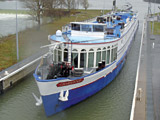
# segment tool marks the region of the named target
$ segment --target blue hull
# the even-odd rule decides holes
[[[69,91],[69,94],[68,101],[66,101],[64,102],[59,100],[59,94],[61,93],[46,96],[42,96],[44,108],[47,116],[50,116],[67,108],[75,104],[76,104],[81,101],[96,93],[106,86],[115,78],[122,68],[124,64],[126,59],[125,56],[124,57],[117,67],[113,71],[113,72],[108,74],[106,77],[98,79],[98,80],[88,85],[75,89]]]

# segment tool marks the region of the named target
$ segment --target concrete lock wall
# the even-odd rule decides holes
[[[0,82],[0,94],[4,93],[2,92],[4,91],[11,87],[20,80],[26,76],[30,73],[34,71],[38,65],[39,63],[39,59],[38,61],[34,63],[29,66],[28,66],[22,70],[10,77]]]

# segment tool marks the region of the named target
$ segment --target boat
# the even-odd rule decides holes
[[[99,16],[94,19],[89,20],[81,22],[71,22],[67,26],[62,27],[62,32],[61,30],[57,30],[55,35],[49,35],[48,39],[51,43],[51,44],[44,46],[49,48],[49,52],[43,56],[40,63],[36,69],[34,74],[35,80],[39,89],[40,95],[40,99],[33,94],[37,101],[36,106],[43,104],[46,115],[50,116],[78,103],[93,95],[112,82],[118,74],[122,68],[125,62],[130,48],[138,27],[138,18],[137,20],[138,13],[133,11],[132,11],[131,7],[124,10],[117,11],[113,11],[105,15]]]

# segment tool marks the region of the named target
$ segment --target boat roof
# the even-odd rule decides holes
[[[71,24],[78,24],[91,25],[102,25],[103,26],[107,24],[105,23],[99,23],[95,21],[91,22],[71,22]]]
[[[98,43],[107,42],[111,42],[117,40],[117,38],[115,37],[109,36],[111,37],[105,38],[96,37],[86,36],[75,36],[67,35],[67,36],[72,43]],[[60,36],[53,35],[50,37],[53,41],[54,40],[58,42],[69,42],[65,40],[64,37]]]
[[[68,27],[72,28],[71,27],[72,24],[83,25],[102,26],[106,26],[107,27],[103,29],[112,29],[114,34],[112,35],[105,36],[104,33],[106,31],[101,32],[97,32],[95,33],[92,31],[93,36],[88,34],[78,34],[84,32],[82,31],[77,31],[71,30],[71,29],[64,33],[61,34],[64,34],[60,36],[54,35],[50,36],[50,39],[55,41],[62,42],[68,42],[68,38],[73,43],[95,43],[110,42],[114,41],[118,39],[119,39],[121,32],[120,33],[121,26],[117,23],[127,23],[127,19],[131,20],[132,16],[133,16],[133,12],[131,11],[127,12],[117,12],[113,14],[111,14],[104,16],[99,16],[102,17],[106,18],[109,17],[118,16],[122,19],[116,20],[118,19],[114,19],[114,23],[106,21],[107,22],[101,23],[96,22],[98,21],[86,22],[71,22],[70,24]],[[99,33],[102,35],[97,36],[95,35]],[[86,31],[86,33],[90,33],[88,32]],[[71,34],[74,33],[76,34]],[[64,36],[65,33],[65,38]],[[67,36],[67,40],[66,38]]]

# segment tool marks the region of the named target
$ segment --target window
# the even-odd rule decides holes
[[[72,30],[80,31],[80,24],[71,24]]]
[[[114,49],[112,49],[111,52],[111,62],[115,61],[114,60],[113,57],[114,59]]]
[[[60,45],[57,50],[58,52],[58,61],[62,61],[62,53]]]
[[[93,32],[103,32],[104,30],[104,26],[100,25],[94,25],[93,28]]]
[[[68,49],[64,49],[64,61],[68,61]]]
[[[58,50],[58,61],[62,61],[62,51],[60,50]]]
[[[99,47],[97,50],[96,62],[96,66],[98,66],[98,62],[102,61],[101,60],[101,49]]]
[[[113,59],[116,60],[117,58],[117,48],[118,47],[114,48],[114,54]]]
[[[75,48],[72,52],[71,59],[72,57],[71,61],[72,59],[72,66],[75,66],[73,67],[78,68],[78,52]]]
[[[57,63],[58,62],[57,57],[57,52],[58,52],[55,48],[54,53],[54,62]]]
[[[102,51],[102,60],[105,60],[106,62],[106,48],[104,47]]]
[[[106,29],[107,36],[108,35],[113,35],[114,33],[114,29]]]
[[[84,49],[82,49],[80,55],[80,68],[86,67],[86,50]]]
[[[95,66],[94,65],[94,50],[92,49],[90,49],[88,55],[88,68]]]
[[[109,64],[110,62],[110,50],[107,50],[107,56],[106,63]]]
[[[81,25],[82,27],[82,31],[84,31],[91,32],[92,30],[92,25]]]
[[[115,48],[113,48],[111,52],[111,62],[115,61],[117,58],[117,47]]]

